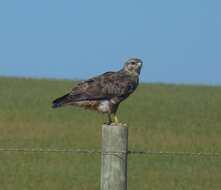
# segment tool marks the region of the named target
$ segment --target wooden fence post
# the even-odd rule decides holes
[[[124,126],[118,125],[120,126],[114,125],[103,125],[102,128],[102,147],[101,168],[101,190],[127,190],[127,161],[128,141],[128,128]]]

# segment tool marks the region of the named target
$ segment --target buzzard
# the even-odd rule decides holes
[[[105,73],[85,81],[78,83],[72,90],[72,91],[59,98],[55,99],[52,106],[53,108],[57,108],[68,105],[78,106],[83,108],[95,110],[99,112],[107,114],[108,118],[107,124],[115,123],[119,123],[116,113],[120,103],[127,98],[130,94],[134,92],[137,87],[139,83],[139,77],[143,62],[137,58],[132,58],[127,61],[124,65],[122,69],[116,72],[107,72]]]

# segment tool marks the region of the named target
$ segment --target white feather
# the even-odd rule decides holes
[[[110,110],[109,105],[109,101],[105,100],[103,101],[102,101],[98,107],[98,110],[101,112],[106,113],[104,112],[109,112]]]

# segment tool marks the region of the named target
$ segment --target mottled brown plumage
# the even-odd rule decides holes
[[[72,105],[82,107],[88,109],[96,110],[96,111],[108,114],[108,123],[112,122],[111,114],[116,114],[119,104],[131,94],[137,88],[139,81],[139,77],[140,71],[142,67],[142,60],[135,58],[133,59],[129,59],[121,70],[117,72],[107,72],[103,74],[85,81],[80,82],[78,85],[73,88],[71,92],[53,101],[53,108],[60,107],[66,105]],[[115,115],[114,121],[118,123],[117,118]]]

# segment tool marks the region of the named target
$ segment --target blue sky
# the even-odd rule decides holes
[[[221,84],[221,0],[187,0],[183,1],[173,0],[132,0],[113,0],[109,1],[99,0],[40,0],[36,1],[26,0],[1,0],[0,6],[0,75],[52,78],[85,79],[109,70],[118,70],[128,58],[138,57],[144,60],[144,66],[141,75],[141,80],[147,82],[181,83],[200,84]]]

